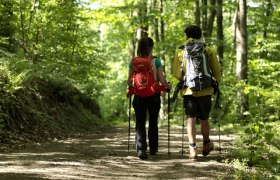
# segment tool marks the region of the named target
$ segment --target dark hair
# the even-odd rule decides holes
[[[200,28],[201,27],[199,27],[195,25],[190,25],[192,26],[188,26],[185,30],[184,32],[187,38],[189,38],[200,39],[202,34],[202,32]]]
[[[153,48],[154,47],[154,43],[152,38],[148,37],[147,38],[149,46],[149,48]]]
[[[152,49],[154,45],[154,44],[153,40],[149,37],[145,37],[143,38],[142,38],[139,40],[137,52],[137,56],[149,56],[150,54],[151,47]]]

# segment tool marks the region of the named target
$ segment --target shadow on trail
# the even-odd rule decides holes
[[[148,156],[148,160],[143,161],[138,158],[136,154],[134,142],[134,133],[131,133],[130,142],[130,152],[127,151],[128,140],[127,133],[127,128],[119,127],[101,129],[100,132],[88,134],[78,135],[68,139],[59,141],[57,140],[52,143],[39,144],[35,146],[25,149],[21,149],[10,152],[2,152],[0,155],[0,179],[7,179],[11,180],[16,179],[113,179],[117,178],[122,179],[145,179],[149,178],[162,179],[179,179],[196,178],[215,179],[224,175],[227,171],[227,165],[218,162],[225,157],[229,146],[230,137],[226,137],[222,136],[222,143],[223,149],[221,155],[216,148],[209,156],[205,157],[199,156],[199,162],[193,162],[188,160],[187,151],[187,135],[185,135],[185,141],[183,141],[183,150],[187,152],[183,156],[180,152],[182,148],[181,128],[172,128],[170,136],[170,155],[167,154],[168,150],[167,133],[165,128],[159,128],[159,153],[155,156]],[[215,134],[211,139],[218,139]],[[201,140],[197,145],[201,148]]]

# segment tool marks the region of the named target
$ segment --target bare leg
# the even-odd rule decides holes
[[[203,141],[205,141],[209,140],[209,124],[208,120],[202,120],[200,121],[201,123],[201,132],[203,137]]]
[[[196,126],[195,128],[196,122],[196,118],[187,118],[187,125],[188,135],[189,143],[192,144],[196,143]]]
[[[214,144],[211,140],[210,142],[209,135],[209,124],[208,120],[202,120],[201,123],[201,131],[203,138],[203,147],[202,154],[203,156],[207,156],[209,153],[210,152],[212,151],[214,147]]]
[[[192,161],[197,161],[197,150],[196,146],[192,146],[196,143],[196,126],[195,128],[196,122],[196,118],[189,118],[187,119],[188,123],[187,127],[188,131],[189,145],[190,143],[189,150],[190,155],[189,153],[189,159],[194,160]]]

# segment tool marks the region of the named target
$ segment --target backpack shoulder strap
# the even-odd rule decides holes
[[[185,45],[182,47],[180,48],[184,50],[183,55],[183,56],[181,64],[181,68],[182,78],[184,76],[184,72],[186,75],[187,71],[187,59],[188,53],[186,47],[186,45]],[[184,62],[185,64],[185,73],[183,69],[184,67]]]
[[[212,77],[212,72],[209,66],[210,60],[208,53],[208,50],[209,46],[205,44],[204,43],[203,56],[204,60],[205,72],[208,77]]]

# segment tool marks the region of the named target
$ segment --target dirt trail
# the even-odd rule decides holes
[[[123,127],[113,127],[113,128],[101,130],[95,133],[84,135],[80,135],[64,140],[51,143],[38,144],[29,148],[21,149],[11,152],[0,153],[0,179],[6,179],[10,180],[17,179],[88,179],[170,179],[224,179],[230,168],[220,160],[227,156],[227,148],[229,148],[229,143],[233,136],[225,135],[221,135],[221,144],[222,150],[220,155],[218,149],[219,145],[217,132],[211,137],[215,142],[216,147],[210,155],[206,157],[199,156],[199,161],[194,163],[188,160],[187,154],[181,155],[182,146],[182,127],[172,127],[170,139],[170,154],[168,157],[167,128],[160,128],[160,138],[159,143],[160,147],[158,155],[154,156],[148,156],[148,160],[140,160],[136,155],[134,141],[134,132],[131,128],[130,147],[130,152],[127,151],[127,128]],[[198,133],[198,147],[201,147],[202,137]],[[188,151],[186,142],[187,136],[185,132],[184,150]]]

